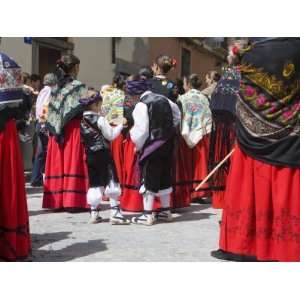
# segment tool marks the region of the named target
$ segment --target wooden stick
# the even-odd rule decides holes
[[[213,169],[202,181],[195,189],[195,191],[198,191],[212,176],[230,157],[233,153],[234,153],[235,149],[232,149],[230,153]]]

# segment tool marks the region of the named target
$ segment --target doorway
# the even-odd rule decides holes
[[[40,46],[39,49],[39,75],[43,78],[45,74],[49,73],[50,72],[54,72],[56,67],[56,63],[58,59],[60,59],[62,52],[59,50],[42,46]]]

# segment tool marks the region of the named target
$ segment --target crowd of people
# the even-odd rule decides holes
[[[31,186],[44,186],[43,209],[74,211],[80,209],[90,209],[89,223],[94,224],[101,222],[101,204],[108,200],[111,209],[110,220],[111,225],[139,224],[149,226],[159,222],[172,222],[172,209],[187,207],[194,201],[200,203],[211,203],[214,208],[224,209],[220,226],[220,249],[211,253],[215,258],[242,261],[300,261],[300,207],[297,200],[299,187],[299,127],[300,63],[299,58],[300,40],[296,38],[279,38],[256,41],[244,39],[235,41],[229,46],[227,61],[221,72],[213,70],[206,74],[204,84],[197,73],[172,81],[167,74],[176,66],[176,61],[166,55],[160,55],[151,66],[141,68],[139,72],[126,77],[118,73],[110,84],[103,85],[98,91],[96,87],[88,87],[77,79],[80,68],[80,59],[71,54],[63,56],[57,63],[55,72],[44,75],[41,91],[39,76],[22,73],[18,64],[1,52],[0,76],[0,258],[13,261],[23,259],[30,254],[30,236],[22,159],[17,136],[23,141],[27,141],[26,124],[30,118],[35,120],[36,128],[33,140],[35,152]],[[130,221],[122,211],[141,212]]]

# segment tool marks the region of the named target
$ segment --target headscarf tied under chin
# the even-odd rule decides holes
[[[145,92],[149,90],[150,90],[151,85],[149,81],[145,79],[142,79],[138,80],[127,80],[126,83],[126,91],[128,95],[132,96],[137,95],[141,95]]]

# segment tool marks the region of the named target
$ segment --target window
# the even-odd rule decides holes
[[[190,74],[191,60],[191,54],[190,50],[183,48],[182,49],[181,66],[181,75],[182,77],[191,75]]]

